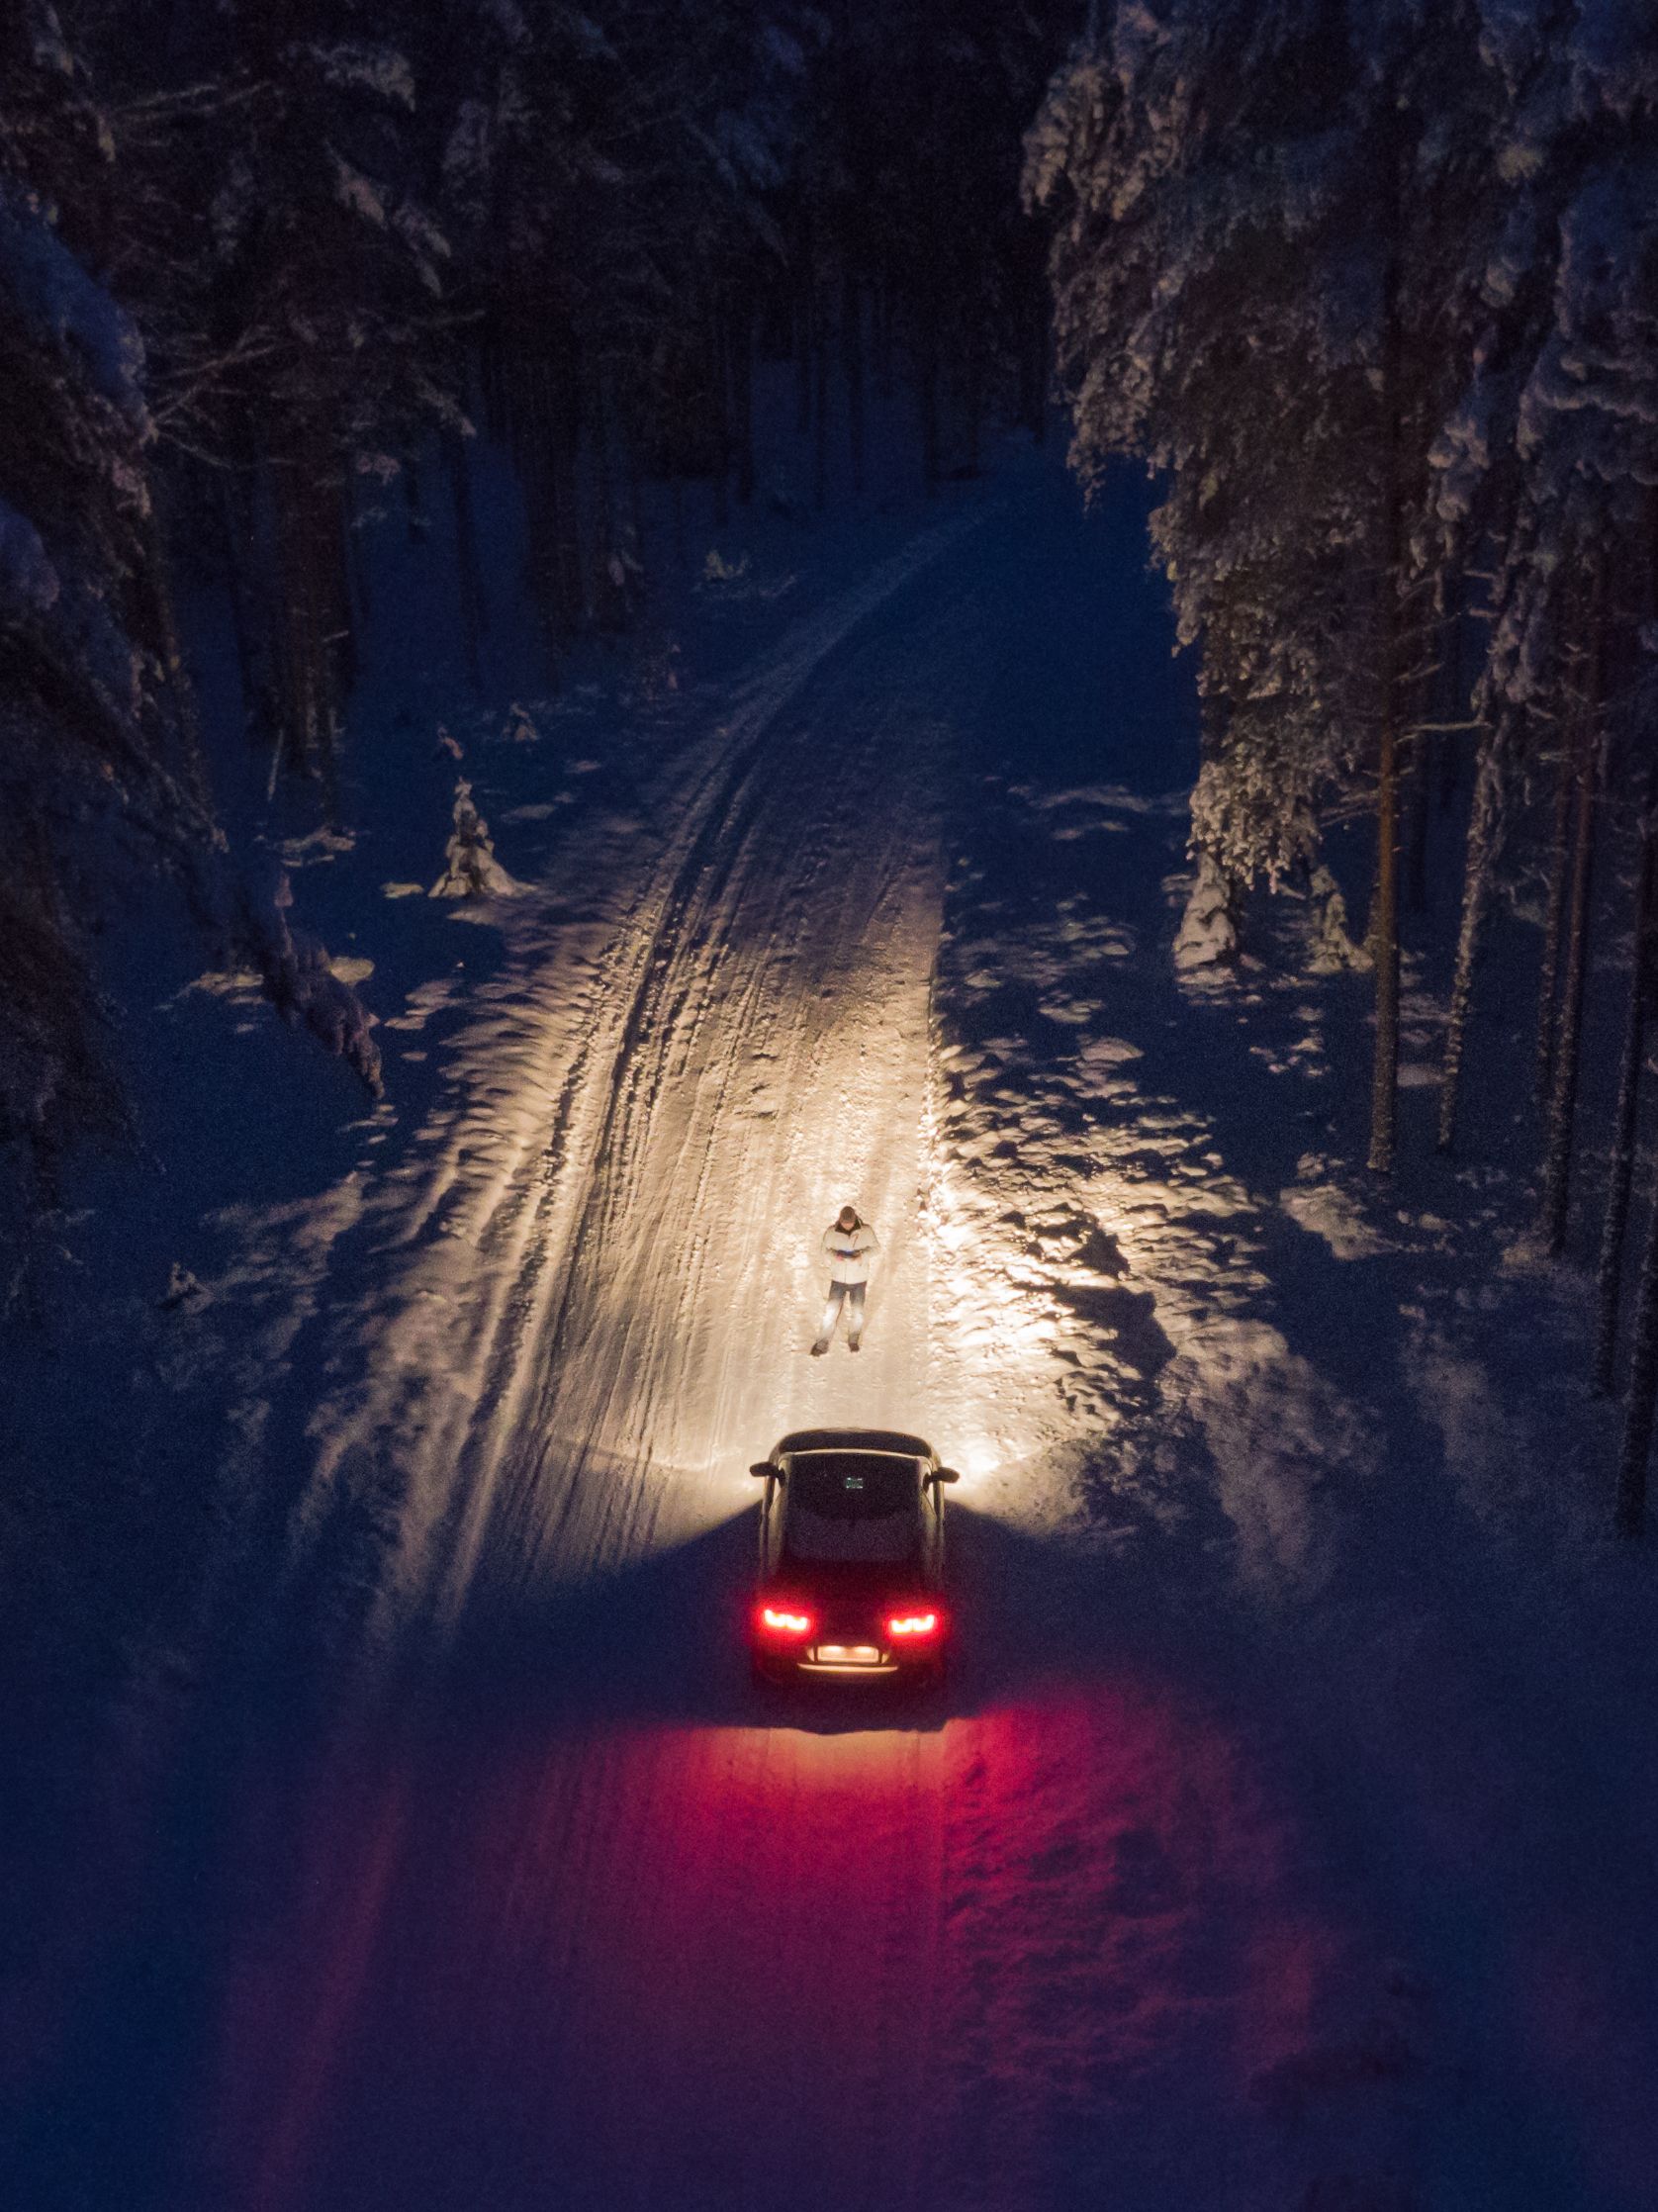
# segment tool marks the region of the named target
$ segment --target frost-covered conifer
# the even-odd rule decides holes
[[[1625,4],[1397,0],[1361,10],[1305,9],[1291,0],[1172,0],[1104,10],[1056,82],[1028,141],[1027,194],[1056,218],[1053,271],[1060,366],[1075,406],[1075,462],[1091,481],[1115,454],[1139,455],[1163,474],[1167,496],[1154,526],[1185,641],[1201,646],[1207,744],[1193,803],[1193,843],[1234,885],[1276,879],[1316,851],[1321,817],[1375,792],[1378,1047],[1370,1152],[1378,1167],[1391,1159],[1397,982],[1395,856],[1400,785],[1431,729],[1483,729],[1447,1066],[1458,1070],[1477,946],[1516,767],[1566,727],[1584,667],[1591,548],[1639,541],[1641,505],[1654,471],[1654,19]],[[1427,708],[1432,676],[1470,614],[1488,616],[1486,657],[1472,705],[1438,721]],[[1454,1080],[1447,1082],[1441,1136],[1454,1122]]]
[[[117,1090],[104,1060],[96,996],[79,944],[86,900],[70,891],[83,827],[115,815],[144,832],[155,846],[180,851],[211,832],[199,788],[178,755],[153,572],[148,461],[152,429],[140,337],[87,255],[112,154],[109,132],[51,9],[33,0],[0,23],[0,75],[8,90],[0,118],[0,800],[8,862],[0,875],[0,1143],[40,1169],[87,1129],[118,1117]],[[22,1185],[10,1178],[0,1208],[9,1214]]]
[[[457,779],[453,808],[453,827],[446,849],[445,874],[433,884],[429,896],[445,899],[514,895],[520,887],[495,857],[492,836],[474,801],[469,780]]]

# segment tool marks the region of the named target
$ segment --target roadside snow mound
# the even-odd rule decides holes
[[[256,925],[258,955],[267,994],[288,1023],[302,1023],[332,1054],[345,1060],[376,1099],[383,1095],[381,1056],[371,1034],[375,1019],[346,979],[335,972],[323,944],[312,933],[291,927],[288,916],[295,900],[287,868],[278,869],[269,908]]]

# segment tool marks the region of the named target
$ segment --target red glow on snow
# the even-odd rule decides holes
[[[886,1622],[887,1633],[894,1638],[924,1638],[933,1636],[939,1630],[940,1620],[937,1612],[928,1613],[893,1615]]]
[[[892,2200],[928,2212],[969,2201],[1038,2204],[1053,2145],[1103,2105],[1162,2142],[1164,2106],[1181,2115],[1168,2155],[1258,2122],[1252,2079],[1301,2048],[1342,1939],[1321,1919],[1288,1824],[1223,1720],[1191,1697],[1129,1680],[1031,1688],[1007,1703],[937,1724],[841,1728],[537,1713],[395,1744],[375,1772],[342,1761],[313,1780],[287,1818],[306,1875],[248,1927],[231,1977],[217,2132],[240,2201],[266,2212],[335,2212],[348,2203],[465,2202],[473,2174],[508,2141],[525,2173],[558,2177],[566,2202],[673,2203],[688,2166],[717,2173],[732,2212],[788,2197],[810,2205],[868,2203],[872,2160],[892,2177]],[[927,2032],[898,2044],[873,2034],[870,2020],[925,1987]],[[978,2127],[990,2083],[997,2098],[993,2138]]]

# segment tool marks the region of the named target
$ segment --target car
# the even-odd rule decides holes
[[[760,1517],[758,1585],[750,1617],[749,1640],[754,1675],[767,1685],[813,1679],[931,1683],[943,1681],[951,1627],[944,1597],[944,1488],[961,1479],[920,1436],[887,1430],[839,1429],[791,1431],[750,1473],[766,1483]]]

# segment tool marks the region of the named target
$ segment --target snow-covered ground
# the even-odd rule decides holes
[[[449,717],[420,794],[384,840],[294,844],[296,898],[380,1014],[386,1099],[294,1104],[272,1074],[300,1052],[232,975],[168,992],[160,1033],[186,1066],[242,1053],[269,1122],[175,1082],[177,1203],[129,1236],[157,1280],[104,1312],[104,1363],[139,1359],[124,1401],[38,1361],[13,1431],[30,1450],[139,1466],[160,1523],[207,1564],[96,1739],[102,1787],[56,1797],[16,1848],[42,1909],[10,1982],[4,2050],[34,2204],[327,2212],[616,2207],[1335,2212],[1626,2212],[1654,2201],[1658,2013],[1650,1570],[1598,1545],[1604,1441],[1575,1387],[1578,1286],[1527,1258],[1519,1197],[1495,1171],[1411,1167],[1382,1195],[1357,1176],[1363,979],[1264,968],[1201,987],[1174,974],[1194,720],[1131,491],[1089,522],[1052,460],[1017,454],[934,514],[873,520],[816,566],[710,564],[702,619],[726,638],[688,690],[625,704],[596,691]],[[753,1534],[749,1462],[788,1428],[825,1421],[920,1428],[954,1463],[962,1661],[943,1710],[777,1707],[750,1691],[736,1637]],[[822,1226],[850,1197],[882,1238],[865,1350],[811,1360]],[[434,901],[455,773],[467,773],[513,896]],[[1497,1292],[1472,1298],[1473,1254],[1510,1250]]]

